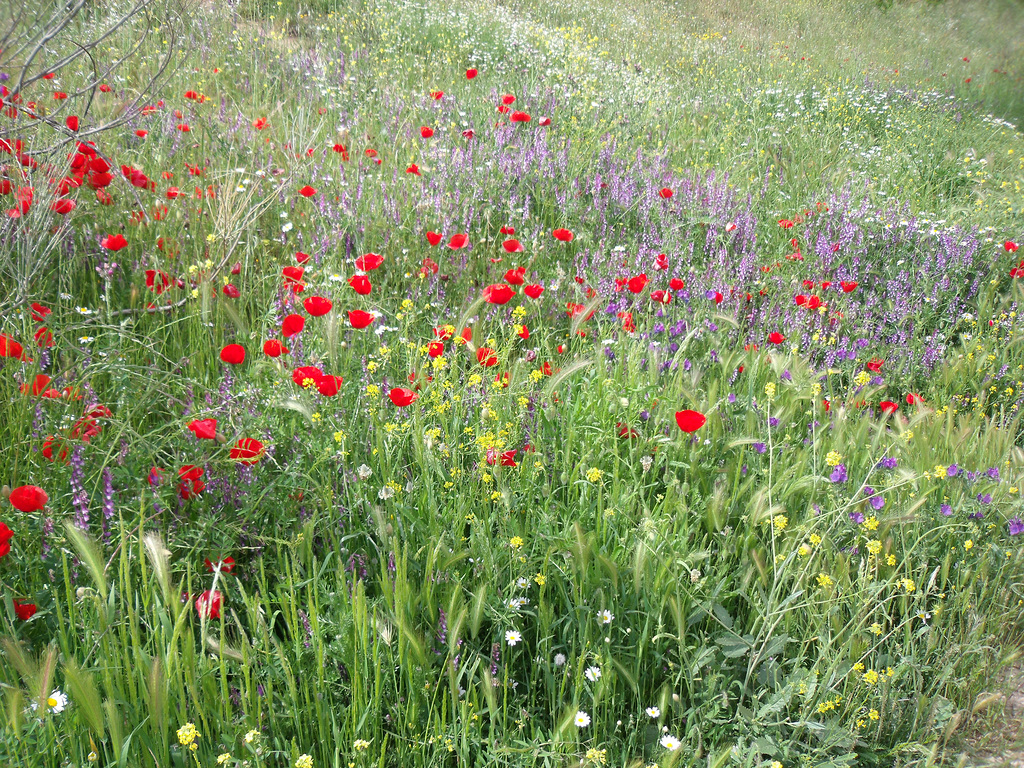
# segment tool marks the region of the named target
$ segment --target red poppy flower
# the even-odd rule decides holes
[[[428,343],[428,349],[427,353],[430,358],[436,358],[443,355],[444,349],[444,342],[436,341]]]
[[[6,334],[0,333],[0,357],[8,357],[25,360],[22,345],[11,337]]]
[[[339,392],[344,380],[342,376],[328,375],[324,375],[316,384],[317,389],[324,397],[333,397]]]
[[[290,314],[283,319],[282,326],[282,335],[286,338],[291,337],[301,332],[304,328],[305,322],[305,318],[300,315],[294,314]]]
[[[374,253],[368,253],[356,259],[355,264],[356,268],[362,271],[371,271],[380,267],[384,260],[382,255]]]
[[[651,300],[658,303],[667,304],[671,303],[673,297],[670,291],[664,290],[658,290],[651,293]]]
[[[531,117],[528,113],[520,111],[514,111],[511,116],[511,122],[518,123],[523,123],[530,122]]]
[[[553,230],[552,234],[554,238],[562,242],[570,242],[574,239],[574,235],[569,229],[560,228]]]
[[[703,414],[697,411],[691,410],[683,410],[675,414],[676,423],[683,432],[692,433],[696,431],[705,425],[707,420]]]
[[[880,409],[885,413],[889,413],[889,414],[897,412],[898,408],[898,404],[894,402],[890,401],[880,401]]]
[[[486,367],[492,367],[498,363],[498,360],[494,350],[486,347],[481,347],[477,349],[476,354],[477,359],[480,364]]]
[[[187,482],[199,480],[205,473],[205,470],[200,467],[193,465],[184,465],[178,470],[179,478],[182,481]]]
[[[318,381],[322,378],[323,374],[321,370],[314,366],[303,366],[295,369],[292,374],[292,379],[298,386],[302,387],[306,386],[307,380],[312,382],[312,386],[315,386]]]
[[[13,600],[16,617],[23,621],[29,620],[37,611],[37,606],[32,603],[24,603],[17,599]]]
[[[288,354],[288,350],[280,341],[273,339],[269,339],[264,342],[263,349],[265,355],[272,358],[276,358],[283,354]]]
[[[367,327],[374,322],[375,316],[371,313],[369,313],[362,310],[353,310],[348,312],[350,322],[353,328],[358,329],[362,329]]]
[[[466,79],[470,80],[476,77],[478,73],[478,70],[474,68],[466,69]]]
[[[782,344],[785,340],[785,336],[779,332],[774,332],[768,335],[768,340],[769,342],[776,345]]]
[[[475,132],[471,129],[465,129],[462,133],[463,138],[470,139],[474,138]]]
[[[509,285],[502,283],[489,285],[483,289],[483,297],[486,302],[493,304],[502,305],[506,303],[515,296],[515,292]]]
[[[34,338],[39,348],[49,348],[54,346],[55,342],[52,332],[45,326],[40,326],[34,333]]]
[[[285,279],[284,283],[286,287],[292,287],[300,283],[301,283],[304,273],[304,268],[300,266],[287,266],[282,268],[282,274]]]
[[[421,176],[420,170],[417,164],[413,163],[407,167],[406,172],[408,174],[414,175]]]
[[[258,440],[251,438],[241,438],[236,442],[234,447],[229,450],[229,457],[234,460],[246,465],[252,465],[257,463],[265,454],[264,445]]]
[[[616,423],[616,428],[618,431],[618,435],[620,438],[633,440],[639,438],[639,433],[628,425],[621,422]]]
[[[393,404],[399,407],[405,407],[416,401],[419,396],[416,392],[406,388],[392,388],[389,393],[389,397]]]
[[[13,537],[13,533],[9,527],[4,523],[0,521],[0,559],[10,553],[11,548],[9,543],[11,538]]]
[[[420,129],[420,134],[422,138],[429,138],[433,137],[434,133],[433,129],[427,126],[422,126]]]
[[[532,299],[538,299],[545,290],[543,286],[535,284],[525,286],[524,291],[525,294]]]
[[[622,320],[623,330],[629,333],[636,333],[636,328],[635,323],[631,312],[622,311],[617,313],[617,317]]]
[[[1004,244],[1004,249],[1009,253],[1014,253],[1018,250],[1019,246],[1016,242],[1012,241],[1006,241]]]
[[[866,364],[867,370],[877,373],[879,372],[884,362],[882,359],[876,357],[869,360]]]
[[[31,315],[33,320],[37,322],[45,322],[45,318],[51,314],[52,310],[45,306],[39,303],[31,303]]]
[[[668,260],[667,254],[661,253],[656,258],[655,265],[656,269],[661,270],[667,270],[669,265]]]
[[[551,126],[551,121],[550,117],[543,116],[539,118],[538,124],[543,127]]]
[[[63,462],[66,461],[68,454],[66,447],[54,436],[48,436],[44,442],[41,453],[49,461],[54,461],[53,451],[55,446],[59,449],[57,459]]]
[[[122,234],[119,233],[114,235],[108,235],[101,240],[101,246],[110,251],[115,252],[122,249],[128,245],[127,241]]]
[[[37,486],[30,485],[26,485],[15,488],[10,494],[8,500],[15,508],[22,512],[27,513],[40,510],[45,506],[48,500],[48,495],[43,489]]]
[[[503,241],[502,246],[507,253],[514,253],[523,252],[524,249],[520,241],[513,239]]]
[[[299,189],[299,194],[307,198],[314,196],[316,194],[317,190],[311,186],[307,185]]]
[[[348,284],[352,287],[355,292],[360,295],[368,295],[372,289],[372,284],[366,275],[355,275],[348,280]]]
[[[204,590],[196,599],[195,605],[198,615],[202,618],[208,618],[219,619],[221,616],[221,610],[223,599],[222,594],[216,590]]]
[[[66,215],[70,213],[75,209],[77,204],[74,200],[66,199],[59,199],[52,202],[50,206],[51,210],[60,215]]]
[[[859,284],[855,281],[840,281],[840,287],[844,293],[849,293],[856,289]]]
[[[663,199],[670,199],[674,194],[672,189],[666,187],[659,190],[659,196]]]
[[[318,296],[311,296],[304,300],[303,305],[308,314],[314,317],[319,317],[325,315],[330,312],[333,306],[332,302],[326,298]]]
[[[822,302],[821,298],[815,295],[807,296],[806,303],[806,307],[813,310],[818,308],[822,306]]]
[[[435,246],[439,244],[444,236],[440,233],[434,232],[429,230],[426,234],[426,238],[431,246]]]
[[[460,233],[452,236],[447,246],[451,249],[460,249],[464,247],[468,244],[468,235]]]
[[[428,257],[424,257],[420,270],[420,276],[425,277],[429,274],[437,274],[439,271],[439,267],[437,263]]]
[[[793,228],[794,222],[790,220],[786,219],[780,219],[778,222],[779,226],[785,229]]]
[[[202,420],[194,420],[188,424],[188,429],[193,432],[196,437],[200,439],[215,439],[216,435],[217,419],[210,418]]]
[[[220,359],[224,362],[231,365],[239,365],[243,363],[245,359],[245,348],[239,344],[229,344],[222,348],[220,355]]]
[[[669,287],[673,290],[677,291],[682,290],[685,286],[685,281],[681,279],[677,278],[672,278],[669,283]]]
[[[913,393],[909,393],[906,397],[906,401],[908,405],[923,404],[924,402],[923,398],[919,394]]]
[[[524,284],[525,268],[521,266],[507,270],[504,276],[505,281],[509,284],[518,286]]]
[[[236,563],[233,557],[229,556],[219,561],[213,562],[207,557],[204,562],[208,573],[212,573],[216,570],[219,570],[223,573],[230,573],[234,570]]]
[[[645,273],[631,278],[627,282],[627,287],[629,291],[635,294],[638,294],[643,291],[647,284],[648,278]]]

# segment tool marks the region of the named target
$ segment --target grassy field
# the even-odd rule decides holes
[[[141,16],[67,67],[60,58],[130,6],[116,0],[77,19],[31,61],[36,80],[15,93],[25,51],[8,43],[0,54],[0,210],[0,553],[0,762],[13,766],[356,768],[403,766],[727,766],[958,765],[1003,715],[996,679],[1020,657],[1024,628],[1024,330],[1024,134],[1024,6],[1019,2],[729,2],[250,0],[205,4],[147,31]]]

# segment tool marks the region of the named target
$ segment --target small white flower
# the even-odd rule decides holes
[[[591,722],[591,718],[586,712],[582,711],[578,711],[575,716],[574,721],[575,725],[579,728],[584,728],[588,726]]]
[[[358,467],[357,472],[358,477],[362,480],[365,480],[372,476],[372,470],[365,464],[363,464]]]
[[[560,667],[564,665],[567,659],[565,655],[561,653],[557,653],[554,658],[554,663],[556,667]]]
[[[677,738],[669,734],[667,734],[660,739],[660,744],[666,749],[670,751],[675,751],[680,747],[681,743]]]
[[[516,586],[520,589],[524,589],[528,588],[529,584],[529,580],[524,577],[519,577],[516,582]]]
[[[645,713],[650,717],[654,719],[660,717],[661,713],[660,707],[653,706],[646,708]]]
[[[294,227],[293,223],[289,221],[282,225],[281,230],[282,233],[287,233],[291,231]]]
[[[514,646],[522,641],[522,636],[520,632],[516,630],[509,630],[505,632],[505,637],[506,643],[510,646]]]
[[[332,273],[327,279],[333,282],[340,283],[345,281],[344,277],[337,273]]]
[[[589,681],[593,682],[597,682],[600,678],[602,673],[599,667],[595,666],[589,666],[585,672],[585,675]]]
[[[90,343],[94,341],[94,337],[90,336],[80,336],[79,339],[79,343],[86,344]]]
[[[394,489],[390,486],[385,485],[381,488],[378,494],[378,498],[381,500],[385,500],[389,499],[393,497],[395,493]]]
[[[68,704],[68,698],[63,692],[58,689],[54,689],[51,693],[46,702],[51,711],[56,714],[62,712]]]
[[[615,617],[610,611],[606,609],[599,612],[598,617],[603,625],[608,625],[613,621]]]

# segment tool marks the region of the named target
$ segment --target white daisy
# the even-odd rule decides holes
[[[677,738],[669,734],[665,734],[660,740],[660,744],[666,749],[670,751],[675,751],[680,747],[681,743]]]
[[[597,682],[600,678],[602,673],[599,667],[595,666],[591,666],[585,671],[585,675],[589,681],[593,682]]]
[[[575,716],[574,721],[575,725],[579,728],[585,728],[590,724],[591,720],[590,716],[586,712],[582,711],[578,711]]]
[[[522,641],[522,636],[520,632],[516,630],[509,630],[505,632],[505,637],[506,643],[510,646],[514,646]]]
[[[599,612],[598,617],[603,625],[608,625],[613,621],[615,617],[610,611],[606,609]]]
[[[650,717],[655,719],[660,717],[661,713],[660,708],[656,706],[646,708],[645,713]]]
[[[63,692],[55,688],[47,699],[47,705],[53,713],[59,713],[64,710],[68,703],[68,698]]]

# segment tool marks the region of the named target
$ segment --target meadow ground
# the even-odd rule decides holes
[[[1019,667],[1024,629],[1024,343],[1019,308],[1024,292],[1024,26],[1021,2],[730,2],[250,0],[146,7],[115,0],[86,7],[45,42],[39,31],[74,5],[8,6],[0,63],[0,191],[4,196],[0,268],[0,761],[9,766],[630,766],[791,766],[1000,764],[1020,757]]]

